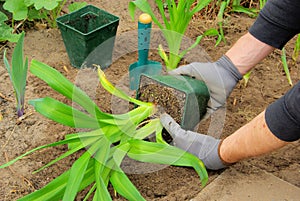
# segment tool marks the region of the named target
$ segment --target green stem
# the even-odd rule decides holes
[[[286,58],[286,52],[284,47],[282,50],[282,53],[281,58],[283,65],[283,66],[288,82],[291,86],[293,85],[290,75],[288,66]]]

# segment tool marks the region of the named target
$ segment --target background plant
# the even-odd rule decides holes
[[[5,13],[0,11],[0,42],[3,41],[17,42],[19,36],[17,33],[20,28],[23,32],[22,26],[25,22],[30,21],[41,21],[46,24],[51,28],[57,27],[56,18],[62,13],[62,9],[65,5],[67,1],[65,0],[52,0],[48,1],[38,0],[7,0],[3,3],[3,11],[7,11]],[[83,7],[88,3],[85,2],[77,2],[69,4],[68,9],[69,12],[72,12]],[[9,18],[8,16],[11,12],[11,17]]]
[[[137,0],[129,2],[129,9],[131,17],[134,19],[134,15],[136,8],[140,9],[143,12],[148,13],[152,17],[153,21],[161,30],[167,42],[169,52],[168,55],[160,44],[159,51],[160,55],[164,61],[167,68],[169,70],[176,68],[178,64],[185,54],[198,44],[203,36],[198,37],[193,45],[180,53],[180,49],[183,37],[192,18],[194,14],[198,12],[208,5],[211,0],[204,0],[200,1],[190,0],[181,0],[177,1],[173,0],[155,0],[156,5],[159,10],[160,16],[163,21],[164,22],[160,22],[158,17],[154,13],[148,1],[144,0]],[[213,33],[211,32],[207,32],[206,35]],[[165,13],[168,12],[168,15]]]
[[[226,44],[226,40],[224,34],[223,25],[224,21],[224,17],[225,13],[232,12],[234,12],[245,13],[251,17],[255,17],[259,11],[255,8],[247,8],[241,5],[241,1],[239,0],[235,0],[231,1],[231,0],[222,1],[218,0],[217,3],[218,6],[219,4],[219,9],[217,15],[217,21],[219,28],[219,35],[225,44]],[[219,43],[219,41],[217,41],[216,44],[217,46]]]
[[[20,35],[14,33],[14,29],[5,22],[9,20],[8,19],[7,15],[0,11],[0,42],[4,41],[17,42],[19,39]]]
[[[3,8],[12,13],[13,15],[13,23],[15,19],[16,20],[24,20],[45,19],[51,28],[52,27],[57,27],[56,23],[56,19],[60,14],[65,4],[66,4],[67,0],[50,0],[46,1],[42,0],[6,0],[3,6]],[[73,7],[79,8],[84,6],[87,4],[85,2],[81,3],[75,3],[76,6],[72,5],[71,7],[75,8]]]
[[[237,12],[246,14],[251,17],[257,17],[259,12],[264,6],[266,4],[267,0],[260,0],[256,3],[252,1],[242,0],[234,0],[232,1],[228,0],[224,1],[216,0],[218,1],[211,2],[209,6],[213,8],[215,3],[215,5],[217,10],[215,11],[217,14],[216,16],[218,25],[218,29],[219,30],[215,29],[216,35],[220,36],[216,42],[216,47],[222,40],[225,44],[226,42],[225,35],[224,33],[223,26],[225,19],[225,15],[231,16],[230,15],[230,13],[235,13]],[[283,69],[286,75],[288,83],[292,86],[293,85],[291,77],[287,60],[286,50],[284,47],[281,51],[281,62],[283,66]],[[300,35],[298,35],[294,48],[292,56],[293,61],[297,61],[296,60],[299,54],[300,40]],[[243,77],[244,82],[244,86],[247,86],[252,71],[247,72]],[[210,9],[213,10],[214,12],[214,9]]]
[[[56,70],[40,62],[33,60],[30,69],[31,73],[43,80],[52,88],[81,106],[81,110],[76,109],[50,97],[31,100],[30,103],[40,113],[48,118],[64,125],[76,128],[84,128],[86,132],[75,133],[66,135],[64,140],[50,144],[38,147],[1,166],[3,168],[8,166],[27,155],[35,151],[50,147],[62,145],[68,145],[68,150],[63,154],[48,164],[34,172],[40,171],[58,161],[85,148],[85,151],[73,164],[71,168],[41,189],[34,192],[20,199],[33,201],[38,200],[74,200],[78,192],[85,188],[91,187],[84,200],[87,200],[93,193],[93,200],[103,200],[107,201],[112,199],[107,189],[110,182],[117,193],[129,200],[145,200],[136,188],[121,169],[120,165],[125,156],[139,161],[172,165],[193,167],[199,175],[204,186],[208,178],[206,170],[202,162],[195,156],[180,149],[170,145],[165,142],[162,137],[162,127],[158,118],[154,119],[146,120],[156,111],[155,104],[142,102],[128,96],[123,92],[114,87],[105,77],[104,73],[98,67],[98,72],[101,85],[112,94],[135,104],[137,107],[127,113],[114,115],[102,112],[96,104],[81,90],[68,80]],[[147,142],[142,139],[154,133],[156,136],[156,142]]]
[[[287,62],[286,55],[286,51],[284,47],[281,51],[281,59],[283,66],[283,68],[285,72],[288,82],[291,86],[293,85],[292,80],[290,76],[290,74]]]
[[[23,31],[15,47],[13,52],[10,66],[9,62],[6,57],[6,49],[4,52],[3,60],[13,86],[16,98],[17,106],[17,113],[18,117],[20,117],[24,114],[25,92],[26,82],[28,67],[28,59],[26,58],[24,62],[23,47],[25,33]]]
[[[294,62],[296,62],[299,55],[300,47],[300,34],[298,34],[297,37],[293,52],[292,58]]]

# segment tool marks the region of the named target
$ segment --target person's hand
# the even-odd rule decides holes
[[[221,141],[220,139],[216,139],[210,136],[201,134],[195,132],[189,131],[182,129],[170,115],[165,113],[160,116],[160,120],[163,126],[173,138],[173,145],[184,150],[193,154],[203,161],[207,169],[216,170],[221,169],[226,167],[219,156],[219,146]]]
[[[194,62],[190,64],[183,66],[177,68],[177,69],[167,72],[171,75],[186,75],[204,81],[208,88],[210,93],[210,99],[207,110],[209,114],[213,113],[213,112],[221,107],[225,104],[226,100],[236,85],[238,81],[242,79],[242,76],[234,65],[227,56],[223,55],[217,62],[211,63],[204,63]]]

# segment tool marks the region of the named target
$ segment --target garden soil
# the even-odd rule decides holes
[[[28,104],[28,100],[47,96],[54,97],[68,104],[73,104],[51,89],[41,80],[29,73],[27,80],[25,116],[21,119],[17,118],[15,108],[15,99],[13,89],[3,63],[2,57],[4,48],[8,50],[9,61],[14,45],[8,43],[0,48],[0,165],[35,147],[63,139],[66,134],[76,132],[76,130],[56,123],[47,119],[38,113]],[[225,110],[225,119],[224,123],[216,118],[207,120],[197,128],[198,132],[211,134],[222,138],[229,135],[248,122],[291,88],[287,81],[280,59],[281,52],[277,49],[263,61],[252,71],[250,79],[246,87],[243,80],[237,85],[227,102]],[[69,168],[79,155],[69,157],[36,174],[31,173],[66,151],[66,145],[54,148],[43,150],[28,156],[9,167],[0,170],[0,200],[7,201],[14,200],[42,187]],[[135,170],[128,173],[129,177],[147,200],[183,201],[191,199],[202,191],[199,178],[192,168],[176,167],[148,166],[153,171],[148,171],[141,163],[133,167],[126,167],[126,160],[123,167]],[[25,43],[25,54],[30,60],[37,59],[57,69],[73,82],[77,81],[80,70],[71,66],[60,34],[59,29],[49,29],[36,24],[26,32]],[[237,163],[230,167],[245,175],[253,174],[258,168],[294,185],[300,188],[300,142],[298,141],[270,154],[247,160]],[[254,19],[244,15],[233,14],[226,19],[224,26],[226,41],[215,47],[215,38],[205,38],[201,43],[201,47],[209,56],[210,60],[214,61],[224,54],[236,40],[248,30]],[[128,1],[113,1],[104,0],[89,2],[94,5],[120,17],[120,23],[117,36],[137,28],[137,22],[131,20],[127,7]],[[121,56],[105,71],[107,78],[114,84],[118,85],[128,77],[128,66],[137,61],[137,53],[133,52]],[[204,31],[216,26],[216,20],[208,19],[197,15],[193,19],[187,31],[186,36],[193,40]],[[122,105],[99,86],[99,90],[94,95],[94,99],[102,110],[113,113],[119,110],[111,104]],[[292,62],[291,56],[295,39],[287,44],[286,48],[291,77],[295,84],[300,78],[299,62]],[[208,171],[209,177],[209,183],[218,177],[224,171]],[[153,50],[150,53],[150,59],[162,62],[157,55],[157,51]],[[88,78],[84,80],[95,84],[97,79]],[[119,196],[112,194],[114,200],[125,200]],[[193,61],[203,61],[201,57],[195,57]],[[77,200],[82,200],[84,193],[80,193]]]

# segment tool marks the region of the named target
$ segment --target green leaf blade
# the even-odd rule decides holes
[[[204,186],[208,180],[208,175],[205,167],[202,161],[195,156],[176,147],[167,144],[148,142],[141,140],[131,140],[129,141],[131,148],[128,153],[128,156],[133,159],[143,162],[157,163],[162,164],[181,166],[193,167],[201,178],[202,185]]]
[[[89,152],[85,152],[72,166],[70,170],[70,173],[66,187],[66,189],[63,197],[63,201],[74,200],[78,191],[79,191],[80,185],[85,173],[88,166],[89,161],[91,156]]]
[[[130,201],[134,201],[138,200],[141,201],[145,201],[145,200],[137,189],[132,183],[126,175],[121,169],[117,169],[119,170],[112,170],[112,174],[110,180],[115,190],[121,195]]]
[[[75,128],[85,128],[98,129],[100,126],[96,120],[96,119],[91,117],[84,113],[74,108],[54,99],[49,97],[48,97],[37,99],[28,101],[35,109],[37,111],[46,117],[52,120],[62,124],[65,125]]]
[[[87,111],[91,115],[96,117],[105,119],[106,118],[111,118],[111,114],[103,113],[93,101],[87,96],[85,92],[84,92],[67,79],[60,73],[56,70],[45,64],[36,60],[32,60],[30,68],[30,72],[44,81],[53,89],[65,96],[69,99],[77,103]]]

